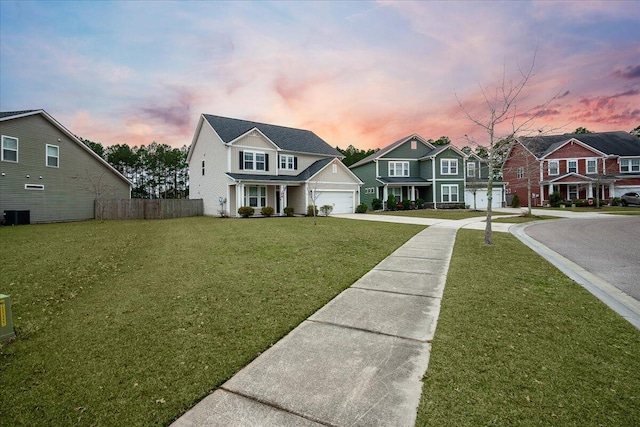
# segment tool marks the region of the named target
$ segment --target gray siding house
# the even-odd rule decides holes
[[[95,199],[106,198],[130,198],[131,184],[127,179],[96,154],[44,110],[29,110],[27,111],[0,112],[0,213],[5,221],[11,222],[9,216],[14,216],[16,211],[29,212],[30,223],[41,223],[85,220],[94,218]]]
[[[316,206],[331,205],[334,213],[353,213],[359,201],[359,188],[362,183],[341,161],[341,154],[311,131],[205,114],[201,114],[188,156],[190,180],[190,198],[203,198],[205,215],[225,214],[231,216],[237,216],[238,207],[251,206],[259,214],[261,207],[272,206],[277,215],[284,215],[284,207],[293,207],[296,214],[306,214],[307,206],[315,202]]]

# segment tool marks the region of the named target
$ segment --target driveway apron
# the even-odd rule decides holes
[[[420,232],[335,298],[176,421],[174,427],[203,426],[414,426],[422,389],[422,378],[426,371],[450,260],[458,227],[452,227],[448,224],[435,225]]]

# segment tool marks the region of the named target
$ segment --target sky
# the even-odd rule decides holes
[[[415,132],[427,140],[447,136],[458,146],[488,143],[488,135],[465,115],[485,121],[488,112],[482,95],[492,96],[502,83],[521,79],[521,74],[533,66],[532,76],[518,99],[516,125],[532,119],[522,132],[568,133],[581,126],[593,131],[630,131],[640,124],[640,1],[566,2],[542,1],[420,1],[353,1],[220,2],[208,1],[0,1],[0,111],[44,109],[76,135],[106,145],[164,143],[177,148],[191,143],[199,116],[203,113],[311,130],[333,146],[367,149],[385,146]],[[508,134],[512,122],[498,130]]]

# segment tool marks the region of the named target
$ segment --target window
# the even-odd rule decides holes
[[[559,164],[558,160],[550,160],[548,163],[548,174],[551,175],[558,175],[559,173]]]
[[[578,198],[578,186],[573,185],[569,185],[571,186],[568,186],[568,199],[570,200],[574,200]]]
[[[280,169],[287,170],[296,170],[297,168],[297,158],[293,156],[289,155],[281,155],[280,158]]]
[[[409,162],[389,162],[388,164],[389,172],[390,173],[388,173],[390,177],[399,176],[409,176]]]
[[[586,162],[586,173],[589,174],[596,174],[597,172],[597,160],[595,159],[588,159]]]
[[[416,150],[417,148],[417,141],[415,140],[411,140],[411,150]]]
[[[390,192],[390,194],[394,195],[395,198],[397,202],[401,202],[402,200],[402,188],[400,187],[389,188]]]
[[[257,208],[266,207],[266,187],[262,186],[254,186],[252,187],[247,187],[245,191],[245,205]]]
[[[441,186],[441,197],[443,203],[452,202],[458,202],[458,185],[445,184]]]
[[[202,160],[202,176],[206,175],[205,174],[205,160]]]
[[[244,151],[240,151],[240,169],[260,171],[268,171],[268,155],[262,152]]]
[[[467,176],[470,177],[475,177],[476,173],[476,165],[474,162],[471,162],[467,163]]]
[[[332,172],[333,174],[337,174],[338,169],[337,164],[333,163],[335,164],[332,164]]]
[[[640,172],[640,158],[636,158],[638,159],[621,159],[620,162],[620,171],[623,172]]]
[[[376,188],[374,187],[366,187],[364,190],[364,194],[368,194],[373,195],[376,193]]]
[[[577,173],[578,171],[578,161],[576,160],[567,160],[567,172],[570,173]]]
[[[59,167],[59,147],[57,146],[47,144],[46,147],[46,166],[49,167]]]
[[[458,160],[456,159],[441,159],[441,174],[444,175],[455,175],[458,173],[457,170]]]
[[[524,176],[524,167],[518,167],[517,170],[517,179],[522,179]]]
[[[1,160],[3,161],[18,162],[18,140],[19,139],[7,136],[2,136],[2,143]]]

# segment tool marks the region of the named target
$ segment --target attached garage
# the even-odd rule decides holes
[[[485,210],[488,204],[487,188],[479,188],[475,190],[475,206],[474,203],[474,194],[473,190],[469,189],[465,189],[465,204],[469,206],[471,210],[472,209]],[[503,206],[502,203],[504,195],[503,194],[503,187],[494,187],[492,190],[492,208],[499,208]]]
[[[350,190],[346,191],[318,191],[318,196],[316,200],[316,205],[318,208],[324,205],[329,205],[333,206],[332,214],[355,213],[354,196],[354,192]]]

